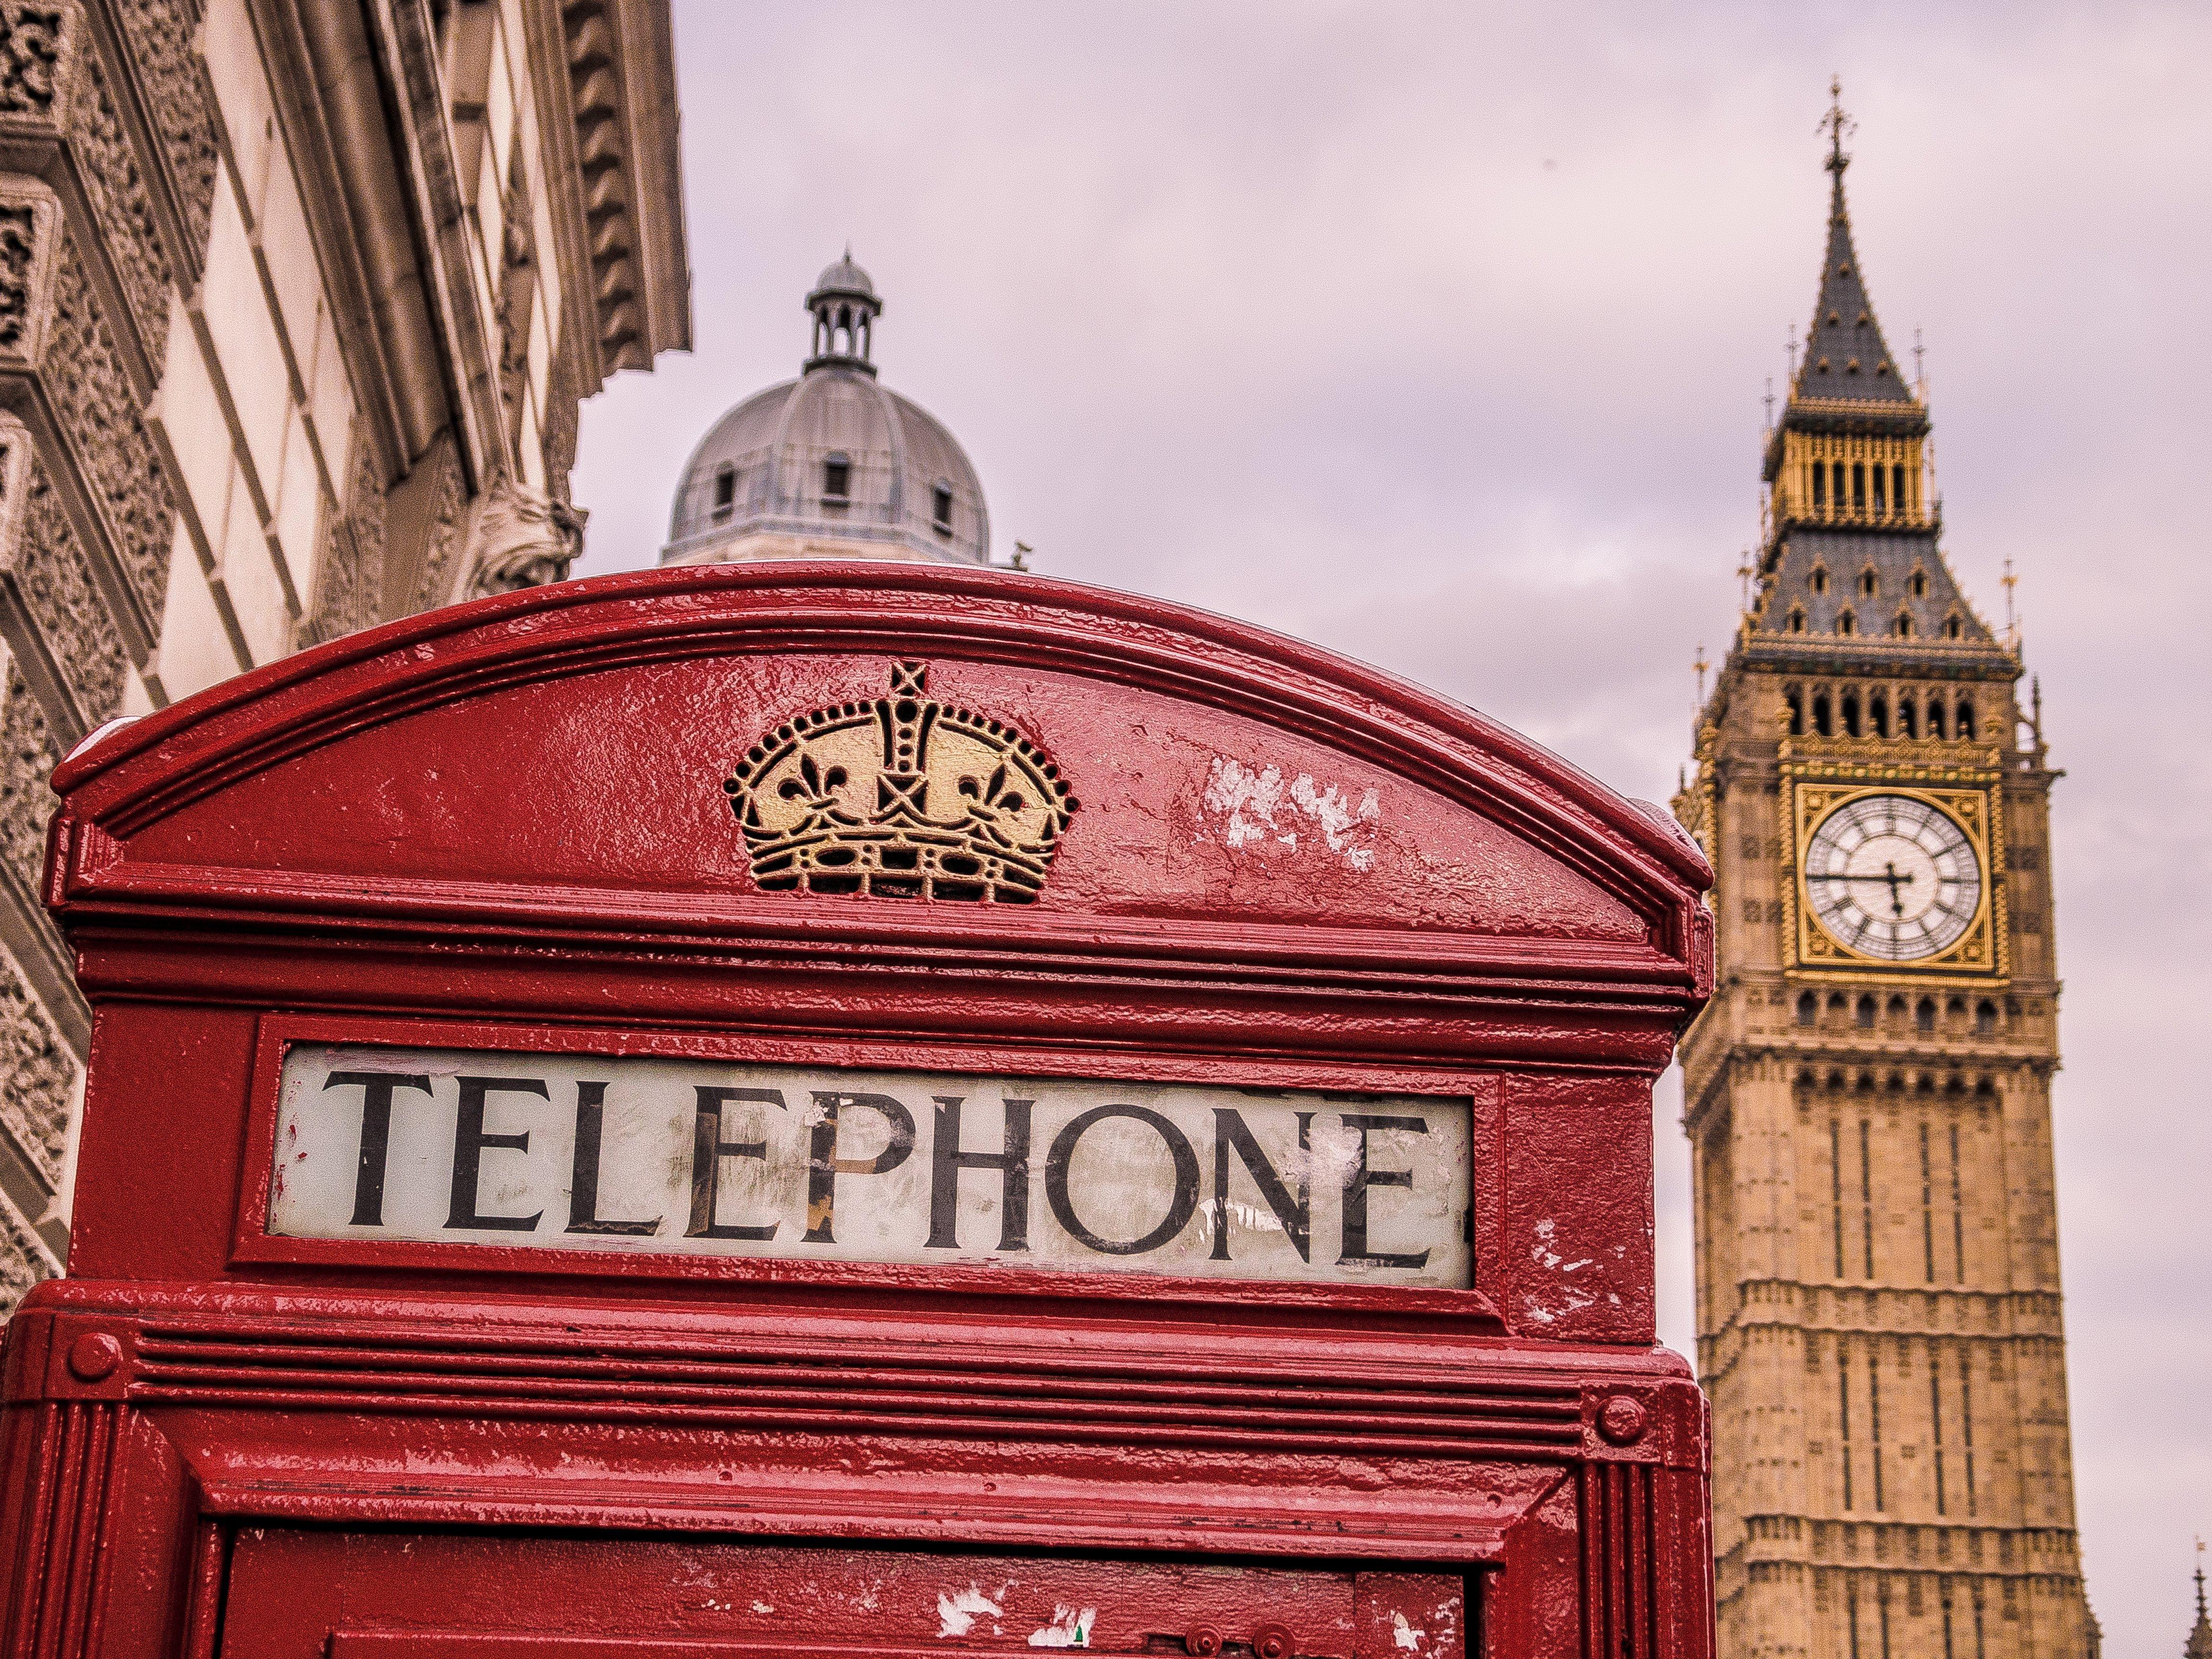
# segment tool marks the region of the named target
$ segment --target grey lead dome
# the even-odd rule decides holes
[[[871,279],[848,254],[823,270],[806,303],[812,319],[811,347],[802,375],[748,398],[719,419],[693,453],[675,501],[663,565],[787,557],[851,556],[988,564],[988,512],[977,474],[963,450],[941,422],[910,400],[879,385],[872,359],[873,330],[883,307]]]

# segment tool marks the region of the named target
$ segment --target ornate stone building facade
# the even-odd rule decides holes
[[[689,343],[688,277],[677,164],[672,52],[666,0],[0,0],[0,1308],[64,1261],[70,1111],[91,1022],[37,897],[52,767],[105,720],[150,709],[306,645],[470,594],[558,577],[577,546],[578,520],[565,503],[580,402],[610,374]]]
[[[2038,699],[2022,706],[2019,643],[1985,625],[1948,568],[1926,463],[1929,411],[1897,367],[1871,308],[1845,211],[1841,111],[1833,112],[1831,209],[1817,308],[1784,411],[1765,445],[1769,515],[1752,600],[1696,732],[1696,773],[1674,805],[1716,866],[1719,990],[1682,1044],[1696,1205],[1698,1370],[1714,1403],[1716,1540],[1722,1652],[1808,1659],[2081,1659],[2098,1644],[2077,1556],[2056,1223],[2050,1083],[2059,1057],[2048,765]]]

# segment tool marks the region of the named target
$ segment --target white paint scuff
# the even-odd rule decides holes
[[[973,1582],[964,1591],[950,1593],[940,1591],[937,1602],[940,1622],[939,1638],[951,1638],[967,1636],[979,1615],[997,1619],[1002,1615],[1002,1607],[985,1595]]]
[[[1319,842],[1357,872],[1372,868],[1381,811],[1376,790],[1364,789],[1356,805],[1339,784],[1321,784],[1303,770],[1286,779],[1283,769],[1272,763],[1248,764],[1233,757],[1215,757],[1211,762],[1203,801],[1204,810],[1226,820],[1223,839],[1232,852],[1251,847],[1296,854],[1301,844],[1316,845],[1311,830],[1318,831]]]
[[[1027,1644],[1033,1647],[1089,1647],[1089,1637],[1096,1619],[1096,1609],[1086,1607],[1079,1612],[1063,1606],[1056,1606],[1053,1622],[1031,1633]]]
[[[1401,1650],[1418,1651],[1426,1637],[1427,1632],[1411,1627],[1404,1612],[1394,1612],[1395,1626],[1393,1638],[1395,1647]]]

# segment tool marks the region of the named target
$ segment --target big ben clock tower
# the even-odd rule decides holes
[[[1697,1217],[1698,1367],[1714,1406],[1716,1541],[1722,1654],[1829,1659],[2074,1659],[2096,1652],[2075,1528],[2051,1129],[2057,1000],[2045,754],[2039,707],[2021,707],[2018,641],[1993,635],[1947,566],[1926,466],[1929,411],[1886,346],[1854,248],[1844,193],[1845,117],[1830,112],[1830,211],[1817,307],[1783,415],[1766,436],[1767,524],[1748,609],[1696,731],[1696,772],[1674,805],[1715,866],[1720,989],[1682,1042]]]

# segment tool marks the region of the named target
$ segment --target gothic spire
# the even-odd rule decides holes
[[[2202,1563],[2204,1544],[2200,1540],[2197,1545],[2199,1564],[2194,1574],[2197,1606],[2196,1622],[2185,1646],[2185,1659],[2212,1659],[2212,1617],[2208,1617],[2205,1585],[2205,1574]]]
[[[1840,104],[1840,80],[1832,81],[1832,108],[1820,125],[1832,141],[1826,167],[1832,176],[1829,222],[1821,283],[1793,394],[1794,398],[1911,404],[1915,399],[1892,358],[1872,308],[1852,241],[1843,178],[1850,159],[1842,146],[1844,137],[1856,127]]]

